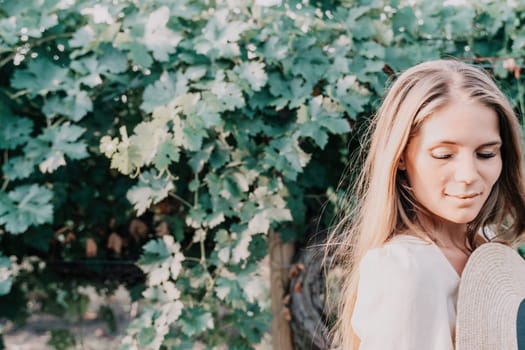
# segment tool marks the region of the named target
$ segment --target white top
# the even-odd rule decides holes
[[[359,283],[356,303],[352,319],[352,327],[361,341],[360,350],[454,350],[454,344],[457,295],[460,277],[443,253],[435,244],[426,242],[414,236],[399,235],[382,247],[373,249],[366,253],[359,267]]]

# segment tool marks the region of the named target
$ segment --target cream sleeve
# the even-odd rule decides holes
[[[453,345],[447,308],[447,294],[435,280],[433,273],[439,273],[439,269],[429,271],[428,266],[424,261],[419,261],[425,256],[420,256],[402,246],[391,245],[371,250],[366,254],[360,264],[359,271],[359,284],[355,308],[352,318],[352,326],[361,341],[359,350],[453,350]]]

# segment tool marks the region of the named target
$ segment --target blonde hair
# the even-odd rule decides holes
[[[371,136],[370,146],[364,150],[366,157],[363,167],[350,196],[351,204],[330,235],[327,246],[328,251],[332,249],[335,259],[345,271],[342,291],[340,297],[337,323],[334,328],[334,345],[346,350],[358,349],[359,341],[350,324],[355,303],[358,281],[358,265],[367,250],[381,246],[396,234],[406,232],[422,235],[424,231],[415,213],[426,213],[406,188],[405,180],[398,170],[400,159],[411,136],[415,134],[426,118],[458,97],[487,106],[497,113],[502,143],[502,171],[487,200],[475,220],[468,224],[466,235],[468,246],[473,249],[479,244],[475,240],[476,232],[488,226],[494,227],[496,238],[509,244],[521,236],[525,228],[525,201],[520,126],[509,102],[493,81],[483,70],[461,62],[452,60],[437,60],[419,64],[402,73],[391,86],[370,126]]]

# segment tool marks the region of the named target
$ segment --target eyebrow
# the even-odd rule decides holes
[[[499,146],[503,145],[502,144],[502,142],[498,140],[499,141],[493,141],[485,143],[479,146],[480,147]],[[443,140],[435,143],[435,145],[439,145],[443,144],[448,145],[458,145],[459,143],[453,141]]]

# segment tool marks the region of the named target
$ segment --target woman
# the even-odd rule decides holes
[[[455,310],[459,280],[470,253],[485,240],[497,240],[510,243],[520,237],[525,228],[525,199],[519,124],[508,101],[492,80],[480,69],[457,61],[439,60],[422,63],[409,69],[400,75],[390,88],[372,124],[371,142],[363,169],[352,197],[356,203],[334,231],[332,242],[336,241],[336,259],[344,264],[346,276],[340,302],[339,318],[334,333],[334,344],[342,349],[380,350],[448,350],[454,348]]]

